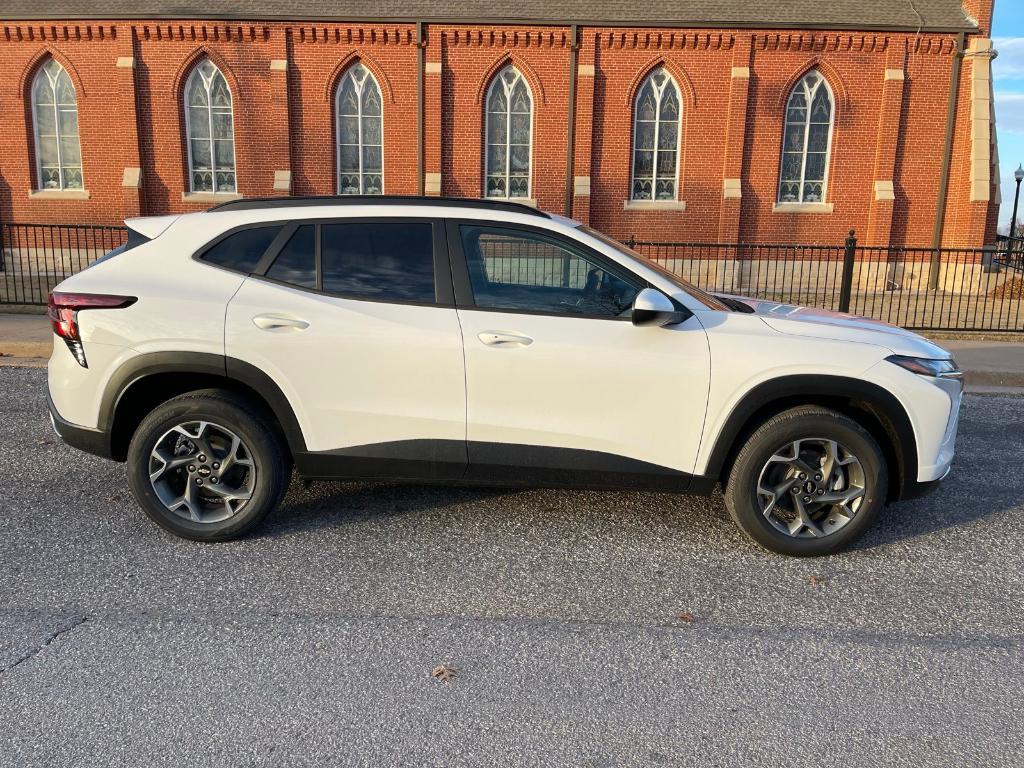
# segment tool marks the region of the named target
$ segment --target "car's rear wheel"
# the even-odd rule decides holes
[[[215,389],[185,394],[161,404],[143,420],[133,435],[128,452],[128,474],[133,493],[147,515],[162,527],[181,537],[203,541],[222,541],[237,537],[257,526],[280,502],[290,477],[290,463],[281,441],[255,406],[236,394]]]
[[[795,556],[821,556],[841,550],[860,538],[876,519],[885,501],[888,478],[884,455],[872,435],[849,417],[823,407],[798,407],[776,415],[759,427],[750,437],[737,456],[727,480],[725,499],[732,518],[753,540],[772,551]]]

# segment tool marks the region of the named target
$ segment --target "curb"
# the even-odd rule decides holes
[[[53,348],[52,342],[35,342],[5,341],[0,343],[0,358],[49,358]]]

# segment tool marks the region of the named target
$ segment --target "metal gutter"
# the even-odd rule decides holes
[[[567,140],[566,151],[567,155],[566,178],[564,210],[565,216],[571,218],[574,195],[574,159],[576,108],[576,90],[579,44],[578,29],[577,24],[572,24],[570,33],[571,37],[570,58],[568,73],[568,95],[567,128],[566,132]]]
[[[14,14],[0,15],[0,23],[31,21],[90,21],[110,23],[129,21],[195,21],[267,22],[363,24],[428,24],[478,26],[547,26],[568,27],[574,25],[613,28],[703,29],[720,31],[757,29],[764,30],[806,30],[951,34],[964,33],[979,33],[977,25],[920,27],[911,24],[847,23],[815,23],[792,21],[767,20],[758,22],[743,22],[727,20],[713,21],[706,19],[627,20],[605,19],[583,19],[456,17],[443,16],[433,17],[299,16],[292,15],[249,13],[205,13],[197,12],[185,15],[161,13],[106,16],[77,13],[38,15]]]
[[[962,67],[965,50],[965,33],[960,32],[957,39],[957,46],[951,72],[947,109],[944,150],[940,175],[940,183],[936,208],[936,215],[933,231],[931,267],[929,271],[929,289],[937,289],[939,282],[938,268],[946,208],[951,168],[955,126],[956,111],[962,72]]]
[[[424,96],[425,84],[425,46],[423,21],[416,21],[417,63],[416,89],[417,105],[417,194],[421,196],[425,194],[425,100]]]

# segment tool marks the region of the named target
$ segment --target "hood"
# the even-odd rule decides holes
[[[872,344],[885,347],[897,354],[935,359],[951,358],[951,354],[938,345],[911,331],[874,319],[824,309],[798,306],[739,296],[726,296],[748,305],[770,327],[777,332],[799,336]]]

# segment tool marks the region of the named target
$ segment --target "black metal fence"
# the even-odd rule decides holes
[[[852,232],[842,245],[778,244],[722,244],[634,241],[631,237],[626,243],[670,271],[709,291],[757,297],[775,302],[847,311],[917,330],[1024,331],[1024,239],[1000,238],[995,247],[978,249],[879,247],[861,246]],[[59,282],[125,242],[127,234],[125,227],[0,223],[0,304],[45,304],[49,291]],[[540,268],[553,279],[582,279],[580,275],[562,275],[557,255],[546,253],[501,253],[490,254],[506,279]]]
[[[54,286],[126,241],[127,231],[125,227],[110,226],[0,223],[0,304],[46,305],[48,295]]]
[[[670,243],[627,240],[627,244],[674,273],[711,292],[751,296],[779,303],[818,307],[865,316],[917,330],[1024,331],[1024,242],[1001,242],[996,248],[925,248],[860,246],[852,232],[843,245]]]
[[[997,236],[996,259],[1000,264],[1009,268],[1024,271],[1024,239],[1017,237],[1003,236]]]

